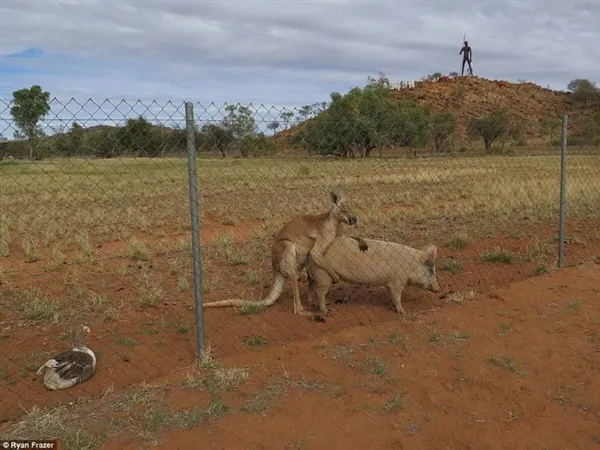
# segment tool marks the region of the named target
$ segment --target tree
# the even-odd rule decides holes
[[[422,78],[425,80],[433,80],[442,77],[442,73],[440,72],[437,72],[430,74]]]
[[[276,146],[274,142],[262,133],[255,135],[250,135],[243,138],[239,141],[239,149],[242,156],[247,157],[251,155],[255,157],[262,156],[268,156],[274,154],[276,150]]]
[[[600,111],[585,120],[580,130],[573,133],[573,136],[569,137],[568,141],[568,145],[593,146],[600,146]]]
[[[507,132],[509,127],[509,119],[505,109],[496,109],[483,118],[474,118],[470,120],[468,127],[469,135],[473,138],[483,138],[486,153],[490,150],[491,146],[496,140]]]
[[[320,112],[324,112],[327,108],[327,102],[317,102],[312,105],[312,111],[315,115],[319,113]]]
[[[69,141],[67,148],[67,155],[68,157],[80,155],[84,152],[82,150],[84,138],[84,131],[82,127],[77,122],[73,122],[71,128],[68,133]]]
[[[443,150],[449,137],[456,131],[457,123],[455,116],[448,112],[437,114],[432,118],[432,136],[436,152],[439,152]]]
[[[574,79],[569,82],[567,88],[570,92],[575,92],[579,90],[590,91],[596,91],[597,89],[595,82],[593,82],[587,79]]]
[[[541,136],[546,137],[548,144],[551,144],[554,139],[560,134],[558,133],[561,128],[561,119],[555,119],[553,120],[541,120],[540,125]]]
[[[38,126],[39,121],[45,117],[50,110],[50,93],[44,90],[38,85],[33,85],[30,89],[25,88],[13,92],[13,105],[10,111],[13,118],[22,135],[29,141],[29,159],[34,159],[36,138],[42,133]]]
[[[136,118],[128,119],[124,127],[119,130],[119,143],[125,152],[131,152],[141,157],[156,157],[162,154],[165,149],[164,147],[165,141],[156,128],[143,116]]]
[[[393,98],[389,89],[389,80],[381,73],[378,79],[371,78],[363,89],[356,87],[344,95],[335,92],[330,95],[331,103],[328,109],[314,118],[293,138],[295,143],[305,147],[310,151],[325,155],[331,154],[346,157],[354,157],[357,150],[364,157],[369,157],[374,149],[392,146],[402,146],[417,148],[425,144],[429,138],[429,128],[428,113],[413,102],[399,102]]]
[[[285,111],[281,113],[281,118],[284,123],[285,127],[285,129],[289,129],[290,124],[292,117],[293,119],[294,113],[291,111]]]
[[[300,108],[299,114],[298,112],[299,119],[303,121],[307,119],[309,116],[313,114],[313,106],[311,105],[305,105]]]
[[[45,143],[50,145],[50,153],[63,156],[67,152],[69,140],[66,131],[66,125],[62,124],[52,126],[51,124],[49,127],[53,133],[51,139],[46,141]],[[44,154],[41,150],[41,145],[37,147],[38,152],[37,157],[41,159],[50,155]]]
[[[229,146],[234,140],[233,132],[217,124],[206,124],[201,129],[201,133],[204,145],[209,148],[218,150],[223,158],[227,158],[227,151]]]
[[[278,128],[279,130],[280,126],[280,123],[276,121],[273,121],[267,125],[267,129],[273,131],[273,134],[276,134]]]
[[[368,76],[367,88],[372,88],[386,90],[391,88],[391,83],[389,79],[383,72],[379,72],[378,76],[379,77],[375,78]]]
[[[599,98],[600,100],[600,89],[596,85],[596,83],[591,81],[587,79],[574,79],[567,84],[567,89],[572,92],[575,99],[577,100],[586,101]]]
[[[93,155],[99,158],[111,158],[119,156],[122,152],[122,147],[120,144],[122,129],[110,127],[105,127],[88,135],[86,140],[88,145],[92,150]]]
[[[256,123],[254,118],[252,115],[250,108],[238,105],[229,105],[224,109],[228,112],[222,123],[224,128],[230,131],[235,139],[240,139],[255,134]]]

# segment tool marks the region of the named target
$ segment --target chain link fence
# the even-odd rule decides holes
[[[270,106],[198,104],[52,101],[50,113],[40,123],[34,140],[20,139],[10,115],[10,102],[0,102],[0,156],[1,401],[2,417],[11,417],[35,405],[51,405],[158,377],[191,364],[204,348],[222,356],[266,345],[275,345],[404,318],[426,315],[427,311],[481,298],[500,285],[553,271],[558,262],[561,191],[561,151],[543,136],[529,147],[507,141],[484,150],[484,141],[466,139],[467,130],[450,126],[451,118],[433,117],[413,105],[376,107],[367,103],[363,113],[334,98],[332,105],[317,104],[289,111]],[[324,258],[344,279],[335,285],[311,258],[316,293],[325,294],[327,315],[309,306],[307,283],[299,281],[299,297],[304,309],[322,318],[294,314],[292,282],[286,279],[279,300],[268,307],[195,308],[195,304],[231,299],[254,300],[267,298],[273,284],[272,247],[277,231],[295,215],[328,213],[334,206],[334,218],[357,223],[340,225],[344,235],[368,239],[369,250],[361,252],[358,240],[337,240]],[[599,255],[600,153],[596,147],[568,148],[564,196],[566,203],[565,265]],[[100,361],[93,379],[65,392],[47,392],[34,372],[50,357],[68,347],[67,332],[73,322],[87,324],[95,334],[88,342]],[[401,290],[404,281],[434,280],[437,273],[438,293],[412,285]],[[469,127],[488,134],[493,124],[482,122]],[[343,193],[346,203],[333,206],[331,192]],[[424,252],[416,252],[371,240],[399,243]],[[398,293],[407,315],[398,314]],[[433,244],[438,251],[423,251]]]

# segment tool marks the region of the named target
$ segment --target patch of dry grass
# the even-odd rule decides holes
[[[446,301],[450,302],[459,303],[463,303],[467,301],[475,300],[477,294],[473,289],[466,291],[451,292],[446,298]]]
[[[138,298],[138,304],[143,308],[157,306],[162,300],[165,294],[165,291],[161,285],[157,280],[151,278],[148,273],[143,273],[136,286],[136,290]]]
[[[0,218],[0,257],[8,257],[10,254],[10,247],[12,240],[10,232],[10,227],[8,222],[8,218],[3,214]]]
[[[61,308],[61,303],[42,294],[37,289],[33,288],[34,289],[24,290],[19,292],[15,300],[15,304],[22,315],[25,319],[37,321],[48,320],[53,320],[58,312]]]
[[[172,389],[170,385],[150,385],[142,384],[124,393],[116,394],[111,387],[107,388],[102,396],[94,398],[82,398],[68,404],[52,408],[42,408],[34,407],[18,420],[12,423],[4,439],[44,439],[50,437],[57,437],[63,441],[66,448],[93,450],[101,448],[107,440],[125,434],[136,436],[145,444],[156,445],[159,441],[159,434],[164,430],[175,430],[188,429],[212,420],[216,420],[228,413],[230,408],[223,403],[218,397],[214,397],[207,405],[181,409],[173,409],[163,401]]]
[[[264,389],[254,393],[248,397],[241,409],[242,412],[253,414],[262,414],[269,406],[272,401],[282,396],[288,391],[289,383],[282,381],[284,382],[275,383],[268,386]]]
[[[41,257],[39,246],[39,239],[34,236],[24,236],[21,243],[23,253],[26,258],[26,262],[30,263],[40,261]]]
[[[149,260],[150,256],[150,248],[147,243],[139,239],[134,236],[126,241],[126,255],[131,258],[135,260],[141,261],[145,261]]]
[[[16,423],[5,439],[46,439],[50,436],[57,436],[63,441],[66,448],[93,450],[101,447],[106,437],[106,426],[94,426],[90,421],[90,416],[82,416],[72,412],[77,409],[64,405],[59,407],[42,409],[35,407]]]
[[[496,246],[490,250],[485,252],[481,255],[481,259],[483,263],[503,264],[515,264],[518,260],[518,256],[512,252],[498,246]]]
[[[536,262],[546,260],[551,257],[552,257],[555,249],[549,241],[536,238],[532,244],[527,248],[527,256],[530,261]]]
[[[514,156],[437,158],[334,161],[266,158],[241,160],[205,159],[199,169],[203,212],[221,215],[217,225],[230,224],[243,225],[252,220],[264,220],[263,225],[248,230],[249,245],[234,243],[232,237],[216,235],[212,253],[234,265],[244,265],[258,256],[262,258],[265,249],[263,245],[290,215],[321,211],[328,206],[327,191],[335,185],[342,187],[354,204],[362,229],[376,236],[401,240],[411,236],[405,225],[425,223],[443,216],[451,216],[453,221],[444,224],[445,244],[454,249],[463,249],[471,239],[493,229],[510,228],[516,218],[526,216],[535,220],[555,219],[557,215],[559,157],[555,155],[531,157]],[[175,251],[189,251],[186,158],[166,158],[151,161],[130,159],[45,161],[25,162],[0,167],[0,190],[5,210],[19,218],[18,226],[11,227],[14,240],[20,243],[27,260],[35,261],[50,253],[53,245],[66,248],[75,243],[83,258],[94,258],[94,245],[141,233],[164,235],[177,230],[187,232],[171,249]],[[568,186],[569,216],[573,221],[595,217],[596,206],[600,201],[600,179],[594,175],[600,170],[600,158],[592,155],[576,155],[570,161]],[[126,254],[134,259],[144,261],[152,257],[153,250],[148,243],[136,238],[129,238]],[[11,222],[12,216],[0,222],[0,252],[6,255],[8,243],[6,223]],[[442,237],[434,227],[429,227],[424,237],[431,241]],[[383,205],[407,205],[383,215]],[[163,244],[158,253],[168,251]],[[311,175],[299,176],[300,171]]]
[[[206,370],[200,371],[195,371],[189,374],[186,380],[182,383],[182,387],[189,389],[200,389],[207,390],[214,394],[229,391],[235,391],[244,383],[249,379],[249,370],[246,368],[229,368],[215,367],[207,373]]]
[[[266,311],[268,307],[264,304],[258,303],[247,303],[236,309],[238,310],[240,314],[245,315],[253,315],[260,314]]]
[[[251,221],[263,221],[247,229],[247,235],[240,241],[216,228],[211,243],[202,243],[205,292],[213,292],[222,286],[223,281],[218,273],[205,273],[210,265],[223,263],[247,270],[247,286],[260,285],[260,274],[248,265],[268,259],[270,237],[291,215],[324,211],[328,206],[328,191],[334,186],[341,186],[353,203],[363,235],[409,243],[417,226],[423,239],[458,250],[464,249],[473,238],[496,231],[514,229],[515,220],[524,216],[537,221],[557,217],[559,158],[555,155],[533,157],[510,156],[407,159],[359,159],[349,161],[263,158],[259,159],[205,159],[198,170],[203,215],[219,217],[214,220],[203,217],[204,226],[245,226]],[[19,243],[27,261],[40,263],[54,269],[69,261],[73,245],[78,253],[74,262],[94,261],[98,247],[102,247],[100,259],[115,253],[110,241],[126,239],[125,255],[137,261],[152,261],[156,256],[166,255],[179,290],[187,290],[185,268],[173,259],[174,253],[187,262],[190,248],[186,158],[166,158],[151,160],[120,159],[100,160],[68,160],[25,162],[0,167],[0,190],[4,207],[19,219],[8,234],[6,223],[15,224],[10,216],[0,221],[0,254],[6,255],[13,240]],[[569,217],[574,220],[595,217],[596,206],[600,201],[600,179],[594,175],[600,168],[600,157],[577,155],[570,160],[568,188]],[[135,237],[141,233],[163,237],[176,231],[184,233],[178,242],[168,244]],[[548,250],[541,245],[531,245],[527,258],[543,260]],[[148,295],[153,289],[146,289],[142,303],[152,304],[158,296]],[[450,264],[445,268],[454,274],[459,270],[458,264]],[[134,271],[124,267],[120,275],[129,276]],[[440,216],[453,218],[439,227]],[[382,215],[383,206],[390,208]]]
[[[439,263],[439,269],[455,274],[459,273],[463,271],[463,267],[462,263],[458,260],[454,258],[443,258]]]
[[[458,232],[454,234],[446,241],[445,246],[452,249],[461,250],[465,248],[469,242],[469,238],[467,234]]]
[[[99,294],[92,292],[90,296],[89,303],[92,311],[100,313],[104,315],[104,320],[109,321],[116,321],[118,318],[121,310],[124,306],[123,300],[110,297],[106,294]]]

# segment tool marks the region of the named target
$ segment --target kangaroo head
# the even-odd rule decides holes
[[[437,248],[433,245],[429,245],[422,253],[418,262],[416,270],[414,274],[415,278],[414,283],[426,289],[436,292],[440,290],[436,275],[435,261],[437,254]]]
[[[353,213],[350,208],[346,199],[341,192],[331,191],[331,199],[333,204],[332,208],[331,213],[339,222],[343,222],[349,225],[353,225],[357,223],[357,217]]]

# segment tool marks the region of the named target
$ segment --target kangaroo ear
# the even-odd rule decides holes
[[[330,193],[331,199],[333,203],[337,204],[338,196],[336,192],[335,191],[331,191]]]
[[[337,205],[338,204],[343,200],[343,195],[338,191],[331,191],[330,193],[332,202]]]
[[[434,262],[437,256],[437,248],[433,245],[431,245],[424,251],[423,258],[426,261]]]

